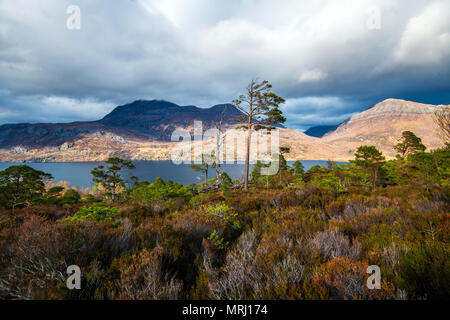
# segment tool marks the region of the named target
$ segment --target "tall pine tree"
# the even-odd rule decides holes
[[[247,134],[245,163],[244,188],[248,190],[249,165],[250,157],[250,148],[252,131],[255,130],[265,129],[270,130],[275,129],[271,125],[283,123],[287,120],[283,117],[282,112],[278,106],[286,101],[271,91],[272,85],[266,80],[259,82],[255,80],[252,80],[246,89],[246,94],[240,95],[238,99],[234,100],[233,104],[244,114],[234,120],[242,124],[241,128],[248,130]]]

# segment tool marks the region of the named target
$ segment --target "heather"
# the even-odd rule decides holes
[[[258,170],[266,164],[258,163],[249,178],[248,191],[244,191],[243,181],[231,181],[224,173],[203,183],[186,186],[159,179],[153,182],[137,181],[124,181],[114,167],[133,164],[114,158],[107,168],[99,168],[95,175],[98,185],[93,193],[52,185],[46,181],[51,177],[42,172],[34,172],[24,167],[0,172],[0,202],[2,206],[0,217],[0,294],[3,299],[448,299],[450,287],[449,206],[450,149],[446,147],[427,152],[418,147],[409,153],[403,150],[396,160],[387,161],[374,146],[362,146],[355,153],[355,158],[349,164],[316,166],[305,172],[300,161],[289,167],[280,152],[280,171],[274,176],[261,176]],[[69,290],[66,286],[66,270],[68,265],[78,265],[82,272],[81,290]],[[378,265],[381,270],[381,289],[369,290],[366,285],[368,265]],[[19,188],[13,181],[22,181],[21,172],[32,182]]]

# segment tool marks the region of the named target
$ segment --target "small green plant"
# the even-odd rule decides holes
[[[224,202],[223,201],[213,206],[208,206],[206,210],[206,215],[209,216],[216,217],[221,219],[225,222],[232,225],[237,228],[240,228],[240,224],[237,218],[238,214]]]
[[[224,171],[220,174],[219,180],[220,182],[220,188],[223,193],[228,196],[230,195],[230,188],[232,185],[232,181],[228,174]]]
[[[120,209],[116,207],[110,207],[102,203],[98,203],[100,204],[95,204],[89,207],[84,206],[71,217],[68,217],[62,220],[65,222],[75,222],[85,221],[108,222],[112,222],[116,220],[120,217]]]
[[[0,230],[4,227],[8,226],[12,226],[16,219],[15,215],[14,217],[3,217],[5,218],[0,217]]]
[[[207,239],[217,248],[221,250],[226,250],[230,245],[231,244],[227,241],[225,241],[224,237],[220,235],[217,231],[218,230],[214,230]]]
[[[299,186],[303,186],[305,183],[303,179],[304,178],[299,177],[294,179],[293,179],[292,183],[295,185]]]

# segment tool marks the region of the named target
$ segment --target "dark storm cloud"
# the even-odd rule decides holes
[[[289,126],[303,129],[316,124],[336,124],[386,98],[394,97],[429,103],[450,103],[450,3],[444,0],[428,1],[374,0],[352,1],[265,1],[247,0],[226,2],[205,0],[185,1],[180,0],[98,1],[24,0],[0,1],[0,123],[13,122],[63,121],[98,119],[117,105],[137,99],[166,99],[182,105],[194,104],[203,107],[230,101],[240,93],[251,78],[269,79],[273,84],[275,91],[287,99],[284,109]],[[67,8],[72,3],[81,8],[81,30],[66,29]]]

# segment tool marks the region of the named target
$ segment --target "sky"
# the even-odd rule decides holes
[[[387,98],[395,98],[434,104],[450,104],[450,0],[357,0],[307,0],[232,0],[114,0],[0,0],[0,124],[22,122],[64,122],[100,119],[116,106],[140,99],[162,99],[182,105],[205,107],[230,102],[241,94],[251,79],[270,80],[274,92],[286,99],[282,109],[287,119],[286,126],[304,130],[312,126],[337,124]]]

